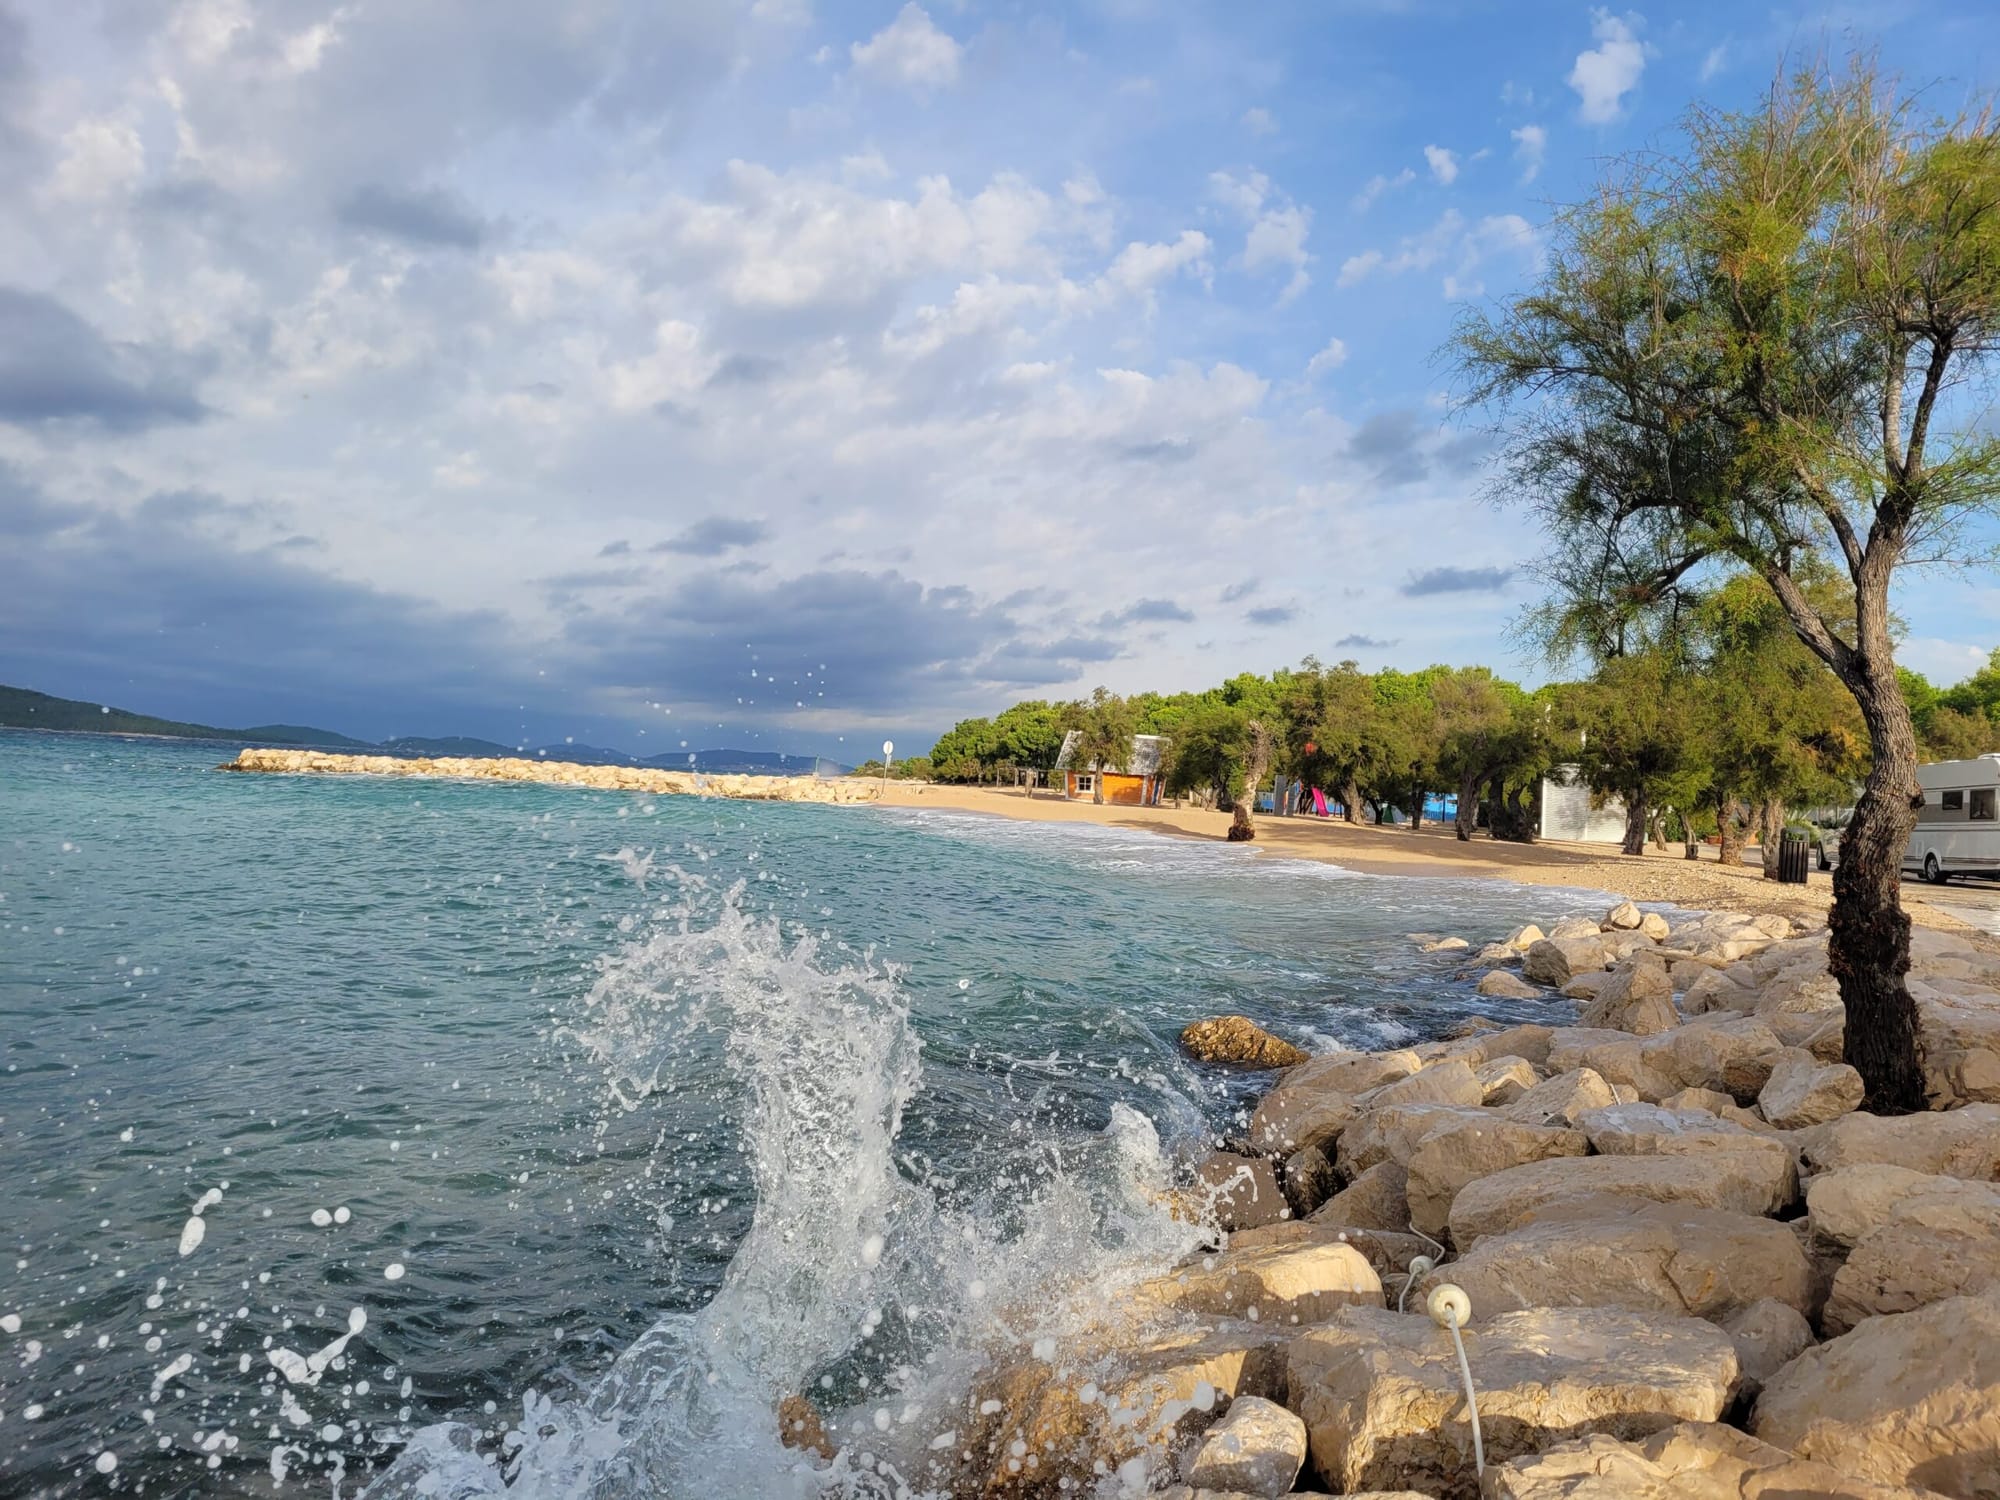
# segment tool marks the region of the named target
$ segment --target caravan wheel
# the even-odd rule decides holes
[[[1923,876],[1928,883],[1941,886],[1947,883],[1949,877],[1943,870],[1935,852],[1926,855],[1923,867]]]

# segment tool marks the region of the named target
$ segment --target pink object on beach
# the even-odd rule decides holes
[[[1316,787],[1311,790],[1314,807],[1314,811],[1317,816],[1325,817],[1329,815],[1328,805],[1323,791]]]

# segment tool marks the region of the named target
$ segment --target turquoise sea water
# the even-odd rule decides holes
[[[1483,940],[1603,898],[1483,882],[1376,878],[1140,833],[864,808],[733,804],[517,785],[218,775],[227,747],[0,733],[0,1444],[0,1494],[385,1494],[815,1494],[771,1441],[770,1406],[786,1389],[813,1389],[830,1410],[879,1414],[876,1465],[840,1477],[849,1494],[896,1493],[889,1474],[1001,1303],[1030,1306],[1093,1265],[1172,1254],[1178,1232],[1148,1208],[1148,1184],[1240,1119],[1249,1082],[1187,1064],[1171,1043],[1188,1019],[1237,1010],[1314,1044],[1377,1047],[1440,1034],[1462,1015],[1547,1016],[1547,1005],[1488,1002],[1403,935],[1424,928]]]

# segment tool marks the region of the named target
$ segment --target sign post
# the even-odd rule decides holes
[[[883,765],[880,796],[878,800],[886,799],[886,786],[894,748],[892,741],[885,740],[882,747]]]

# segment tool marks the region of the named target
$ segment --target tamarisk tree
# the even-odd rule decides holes
[[[1685,120],[1683,148],[1619,166],[1591,199],[1556,216],[1538,284],[1505,307],[1466,318],[1455,341],[1473,403],[1504,406],[1511,429],[1504,492],[1537,507],[1564,555],[1620,580],[1621,600],[1642,607],[1703,572],[1746,566],[1770,585],[1796,634],[1854,696],[1872,756],[1835,872],[1829,955],[1846,1009],[1846,1054],[1879,1112],[1923,1107],[1916,1009],[1907,987],[1910,924],[1899,903],[1901,860],[1915,816],[1917,743],[1894,661],[1889,587],[1899,567],[1968,557],[1969,520],[2000,493],[2000,449],[1959,389],[1989,365],[2000,335],[2000,146],[1987,116],[1933,122],[1860,63],[1840,72],[1820,66],[1774,87],[1762,108],[1744,114],[1698,109]],[[1829,567],[1852,579],[1851,607],[1828,610],[1810,598],[1802,580]]]

